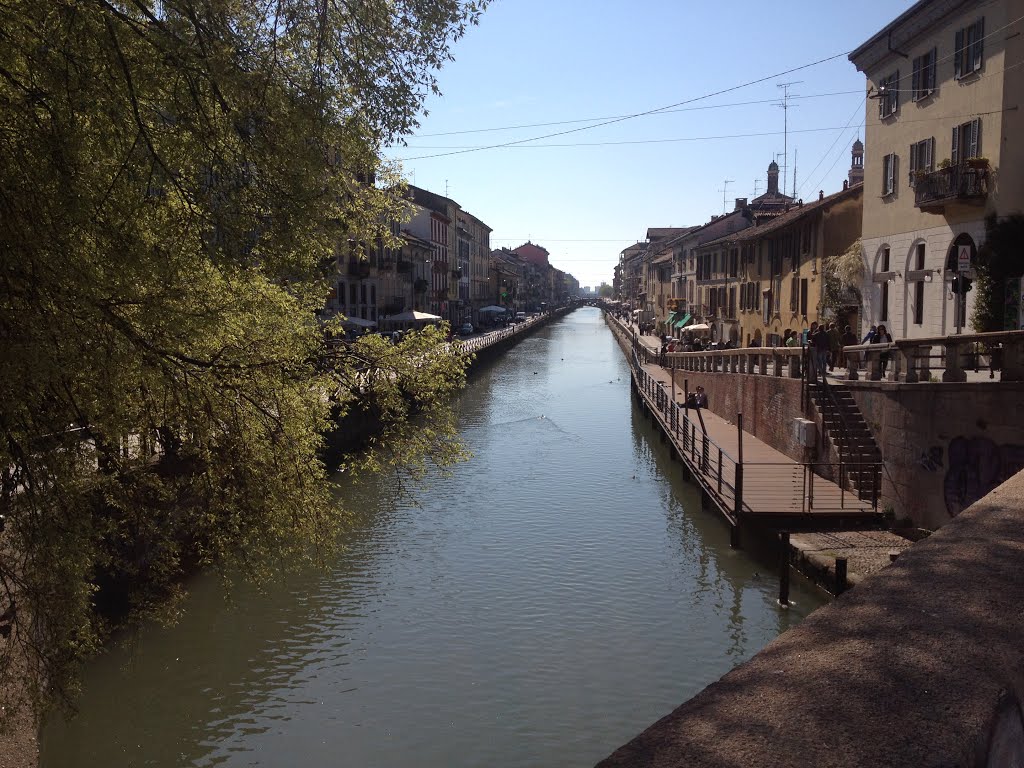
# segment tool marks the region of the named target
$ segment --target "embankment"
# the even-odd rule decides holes
[[[1024,752],[1024,721],[1020,707],[1024,691],[1024,612],[1024,580],[1020,567],[1024,553],[1024,471],[988,494],[936,533],[910,548],[893,564],[823,608],[601,762],[599,768],[651,766],[723,766],[820,768],[1017,765]]]

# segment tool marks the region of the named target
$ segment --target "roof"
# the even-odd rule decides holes
[[[409,185],[408,190],[408,196],[414,202],[429,209],[447,216],[449,210],[449,206],[459,207],[459,205],[450,199],[413,185]]]
[[[857,193],[863,190],[863,183],[857,183],[821,199],[813,201],[791,209],[787,212],[781,213],[766,223],[734,232],[717,239],[704,243],[702,247],[707,246],[720,245],[732,242],[745,242],[758,239],[763,236],[774,232],[803,217],[852,197]]]
[[[948,16],[959,11],[964,6],[982,4],[977,0],[920,0],[911,7],[850,53],[848,58],[860,71],[864,72],[891,54],[904,55],[903,46],[945,20]]]
[[[665,227],[661,228],[653,227],[647,229],[647,237],[648,241],[653,241],[676,236],[694,229],[696,227]]]

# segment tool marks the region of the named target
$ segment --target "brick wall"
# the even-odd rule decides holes
[[[795,460],[802,461],[806,459],[803,448],[796,443],[793,431],[793,421],[797,418],[816,419],[813,410],[806,413],[801,409],[801,380],[782,377],[726,373],[710,373],[677,371],[677,386],[681,387],[686,378],[691,392],[699,385],[703,385],[708,396],[710,410],[735,424],[737,412],[743,414],[744,430]]]

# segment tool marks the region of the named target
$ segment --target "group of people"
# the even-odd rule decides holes
[[[843,368],[858,364],[858,360],[849,358],[844,347],[858,345],[858,340],[850,325],[846,325],[841,334],[836,323],[820,324],[812,321],[805,343],[810,347],[811,377],[825,377],[826,372],[833,372],[836,366]],[[884,325],[872,326],[860,343],[865,344],[888,344],[894,341]],[[787,329],[784,341],[785,346],[799,346],[801,342],[797,333]],[[881,373],[884,377],[889,359],[889,352],[883,352],[880,356]]]

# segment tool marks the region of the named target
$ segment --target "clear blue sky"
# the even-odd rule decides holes
[[[400,160],[408,181],[449,197],[493,228],[492,247],[516,246],[529,239],[549,249],[555,266],[573,274],[583,286],[610,282],[621,249],[645,237],[648,227],[699,225],[723,210],[723,188],[729,209],[735,199],[765,192],[767,166],[774,158],[787,167],[787,193],[792,194],[794,165],[798,197],[808,200],[839,190],[850,166],[850,144],[863,135],[865,80],[845,56],[912,5],[913,0],[801,0],[785,3],[746,2],[699,3],[685,0],[497,0],[454,49],[455,60],[438,73],[442,97],[430,97],[420,130],[386,154]],[[675,109],[512,146],[443,156],[461,149],[531,139],[676,104]],[[790,85],[788,164],[784,161],[782,82]],[[836,55],[836,59],[784,75],[773,75]]]

